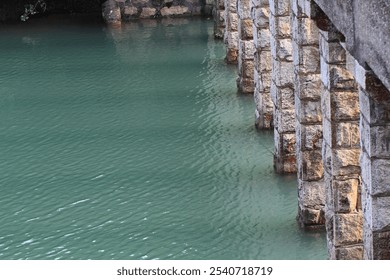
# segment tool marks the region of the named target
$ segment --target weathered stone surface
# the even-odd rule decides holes
[[[338,260],[359,260],[363,259],[363,246],[361,245],[357,245],[359,246],[346,247],[336,248],[335,257]]]
[[[297,73],[297,75],[295,75],[295,81],[294,83],[295,87],[295,91],[297,95],[298,98],[304,99],[308,99],[319,100],[321,96],[321,85],[320,74],[311,74],[307,75],[305,74]],[[300,70],[295,68],[295,70]]]
[[[289,16],[290,8],[290,1],[280,0],[269,0],[270,10],[273,15],[280,16]]]
[[[300,151],[308,151],[317,150],[321,151],[322,145],[322,125],[320,124],[312,124],[308,125],[298,125],[297,128],[297,140],[298,146]]]
[[[142,18],[149,18],[153,17],[156,13],[156,9],[155,8],[151,8],[145,7],[146,8],[142,8],[142,11],[139,17]]]
[[[322,181],[309,182],[305,181],[301,181],[298,186],[299,201],[304,208],[310,208],[316,210],[322,210],[322,209],[325,204],[325,192]]]
[[[359,125],[357,121],[355,122],[340,122],[335,124],[335,147],[344,148],[360,148],[360,138]]]
[[[323,166],[321,151],[320,150],[317,150],[313,151],[304,151],[300,153],[298,157],[299,167],[298,169],[300,178],[304,181],[318,181],[323,178],[324,173]]]
[[[297,52],[293,57],[294,65],[301,75],[304,74],[315,74],[320,73],[320,58],[319,54],[318,47],[314,46],[302,46],[296,45],[295,48],[299,48],[300,49],[300,53],[298,56]]]
[[[359,103],[358,96],[356,92],[346,92],[334,92],[331,96],[331,114],[332,120],[342,121],[345,120],[359,120]]]
[[[354,214],[336,214],[334,220],[335,240],[334,238],[335,246],[354,244],[363,242],[363,224],[362,211]]]
[[[333,152],[332,159],[333,163],[332,170],[332,175],[335,176],[340,176],[352,174],[359,174],[360,172],[360,150],[358,149],[334,149]]]
[[[335,210],[339,213],[348,213],[357,210],[358,195],[359,181],[356,179],[349,179],[344,181],[334,180],[332,186],[335,193]]]
[[[291,38],[291,30],[290,17],[288,16],[275,17],[271,12],[270,17],[270,31],[272,35],[276,38]]]
[[[240,26],[241,38],[244,40],[249,40],[253,39],[253,24],[251,19],[243,19],[245,20],[241,20],[239,26]]]
[[[166,7],[163,7],[160,11],[161,15],[164,16],[179,16],[187,14],[189,14],[189,8],[184,6],[171,6],[170,8]]]
[[[126,6],[124,10],[124,14],[126,15],[133,16],[137,15],[138,11],[138,9],[136,7],[132,6],[131,7],[127,6]]]

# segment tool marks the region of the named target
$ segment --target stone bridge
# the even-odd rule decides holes
[[[256,105],[256,126],[260,129],[274,129],[274,166],[277,173],[298,173],[298,219],[301,226],[307,229],[326,225],[329,259],[390,259],[390,29],[390,1],[383,0],[215,0],[214,11],[215,37],[224,39],[226,46],[226,62],[238,64],[237,88],[243,93],[253,94]]]

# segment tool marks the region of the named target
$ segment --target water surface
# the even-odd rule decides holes
[[[77,23],[72,18],[57,20],[47,19],[31,20],[26,23],[0,27],[0,194],[0,259],[326,259],[325,234],[300,231],[295,220],[297,204],[296,178],[279,176],[273,173],[272,160],[273,135],[269,132],[257,132],[254,127],[254,106],[252,97],[236,94],[235,67],[224,64],[224,45],[212,37],[212,21],[183,19],[132,23],[113,30],[100,24]]]

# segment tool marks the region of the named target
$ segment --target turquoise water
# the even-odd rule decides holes
[[[326,259],[325,234],[301,231],[295,220],[297,210],[296,178],[274,175],[272,164],[273,135],[269,132],[257,132],[254,127],[254,105],[251,97],[236,94],[235,67],[224,64],[224,45],[212,37],[212,20],[185,20],[144,21],[125,25],[118,29],[111,29],[97,23],[88,24],[72,18],[31,20],[26,23],[0,27],[0,171],[0,259]]]

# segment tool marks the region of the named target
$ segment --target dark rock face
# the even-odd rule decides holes
[[[97,17],[101,17],[101,7],[103,0],[45,0],[47,5],[47,9],[46,14],[63,13],[75,13],[96,14]],[[38,1],[34,0],[0,0],[0,21],[12,21],[19,20],[20,16],[24,13],[24,5],[29,4],[34,4]]]

